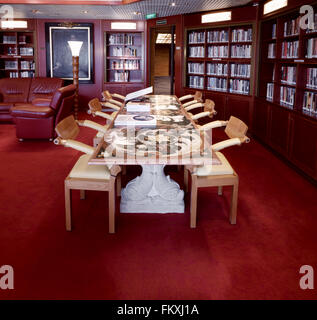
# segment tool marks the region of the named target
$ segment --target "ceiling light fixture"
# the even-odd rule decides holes
[[[87,10],[82,10],[81,13],[86,14],[90,11]]]
[[[4,29],[26,29],[28,26],[27,21],[19,20],[5,20],[1,21],[1,28]]]
[[[111,22],[111,29],[124,30],[136,30],[136,23],[132,22]]]
[[[39,14],[40,12],[40,10],[36,9],[34,9],[30,11],[34,14]]]
[[[219,12],[207,14],[201,16],[201,22],[204,23],[211,23],[215,22],[226,21],[231,20],[231,11],[222,11],[224,12]]]
[[[141,15],[141,12],[137,11],[133,12],[134,15]]]
[[[288,0],[272,0],[264,4],[264,12],[263,10],[264,15],[265,15],[272,12],[276,11],[282,8],[287,6],[288,4]]]
[[[177,5],[175,4],[177,3],[174,2],[170,3],[170,6],[174,6],[173,7]]]

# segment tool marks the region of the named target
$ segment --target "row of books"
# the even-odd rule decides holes
[[[18,61],[5,61],[5,70],[17,70],[18,68]]]
[[[284,24],[284,36],[298,35],[300,30],[300,17],[298,17],[298,18],[287,21]]]
[[[7,55],[17,55],[17,48],[15,47],[8,47],[7,50]]]
[[[228,46],[209,46],[208,49],[208,56],[209,58],[222,57],[220,58],[228,57],[229,49],[228,51]]]
[[[19,51],[20,53],[20,55],[29,56],[33,56],[34,52],[33,48],[31,47],[21,47]]]
[[[204,78],[199,76],[190,76],[189,79],[189,87],[192,88],[203,89],[204,87]]]
[[[128,56],[132,57],[136,57],[137,55],[137,49],[132,48],[114,47],[112,51],[112,56],[119,57]]]
[[[249,94],[250,90],[250,81],[248,80],[234,79],[230,79],[229,86],[230,84],[229,90],[231,93],[248,94]]]
[[[314,18],[314,26],[311,30],[309,27],[306,31],[306,33],[308,33],[317,32],[317,13],[315,13]]]
[[[303,111],[310,112],[317,114],[317,93],[307,92],[305,92],[303,100]]]
[[[208,63],[207,66],[207,74],[210,75],[227,76],[228,72],[228,66],[229,65],[220,63],[218,64],[212,64]]]
[[[252,30],[251,28],[247,30],[243,29],[236,29],[232,30],[232,42],[241,42],[252,41]]]
[[[134,44],[134,36],[125,34],[111,34],[109,37],[109,44],[112,45],[132,45]]]
[[[251,52],[252,46],[250,45],[233,45],[231,48],[231,57],[238,58],[251,58]]]
[[[276,56],[276,44],[274,43],[270,43],[268,46],[268,58],[275,58]]]
[[[249,64],[231,64],[231,76],[244,77],[248,78],[250,77],[251,65]]]
[[[290,41],[286,42],[286,41],[282,43],[282,58],[298,58],[299,41]]]
[[[291,85],[295,85],[296,83],[296,67],[284,66],[282,66],[281,71],[281,81],[282,83],[286,83]]]
[[[205,56],[205,52],[204,47],[198,46],[196,47],[190,47],[189,50],[189,57],[203,57]]]
[[[307,88],[310,88],[317,89],[317,68],[307,68],[307,79],[306,84]]]
[[[228,42],[229,38],[228,33],[228,31],[224,30],[219,31],[217,30],[215,31],[209,31],[207,34],[207,41],[208,43],[217,42]]]
[[[33,61],[21,61],[21,69],[24,70],[35,70],[35,62]]]
[[[272,101],[273,100],[274,90],[274,84],[272,83],[267,83],[267,93],[266,95],[267,99]]]
[[[135,70],[139,70],[140,68],[140,64],[139,60],[122,60],[120,61],[112,61],[111,64],[111,69],[115,70],[118,69]]]
[[[115,71],[114,74],[114,81],[117,82],[128,82],[129,80],[129,72],[127,71]]]
[[[189,35],[189,44],[204,43],[205,41],[205,32],[190,32]]]
[[[227,91],[227,79],[225,78],[219,78],[209,77],[207,81],[207,88],[208,90],[223,91]]]
[[[4,44],[16,44],[17,42],[16,36],[7,35],[3,35],[2,42]]]
[[[276,37],[277,24],[275,22],[272,26],[272,39],[275,39]]]
[[[10,78],[33,78],[34,76],[34,72],[32,71],[25,71],[21,72],[10,72],[9,75]]]
[[[188,73],[203,74],[204,74],[204,63],[195,63],[189,62],[188,65]]]
[[[280,88],[280,103],[289,107],[293,107],[294,106],[295,98],[295,88],[288,87],[282,86]]]
[[[307,44],[307,58],[317,58],[317,38],[310,38],[312,39],[308,39]]]

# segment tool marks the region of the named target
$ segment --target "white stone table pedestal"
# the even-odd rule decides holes
[[[184,191],[180,189],[179,185],[168,176],[165,175],[164,170],[165,165],[142,165],[142,174],[128,183],[126,188],[122,189],[121,194],[120,212],[125,213],[184,213]]]

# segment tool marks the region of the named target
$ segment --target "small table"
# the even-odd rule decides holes
[[[221,164],[216,155],[211,149],[210,143],[199,130],[176,96],[164,95],[151,95],[146,97],[151,106],[150,112],[146,114],[156,117],[156,126],[151,128],[137,127],[114,127],[115,118],[110,125],[110,128],[104,136],[103,140],[99,144],[89,163],[94,165],[101,164],[110,166],[115,164],[120,165],[141,165],[143,170],[141,175],[129,182],[121,193],[120,212],[127,213],[184,213],[184,192],[177,183],[164,173],[164,166],[169,165],[194,165]],[[128,114],[126,108],[122,107],[117,114]]]

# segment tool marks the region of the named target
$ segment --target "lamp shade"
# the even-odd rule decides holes
[[[70,47],[72,54],[72,56],[79,56],[80,50],[82,46],[83,42],[81,41],[68,41],[68,43]]]

